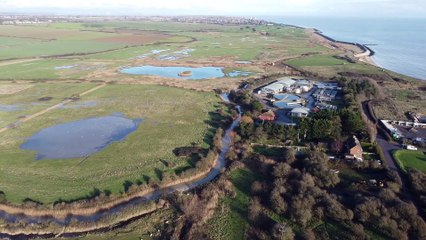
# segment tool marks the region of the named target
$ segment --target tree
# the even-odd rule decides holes
[[[292,148],[286,148],[284,151],[284,152],[283,156],[285,160],[288,164],[292,164],[296,159],[296,155],[295,157],[296,151]]]
[[[251,222],[255,223],[259,220],[262,208],[259,198],[255,197],[256,198],[252,198],[250,201],[248,209],[248,218]]]
[[[366,240],[370,238],[368,236],[364,229],[363,225],[354,223],[350,223],[349,226],[350,226],[349,228],[351,232],[351,234],[350,239],[357,240]]]
[[[252,118],[246,115],[241,118],[241,122],[239,128],[238,127],[240,136],[248,140],[253,133],[254,131],[254,122]]]
[[[362,119],[361,114],[357,111],[351,110],[347,108],[340,110],[340,116],[342,124],[342,128],[346,134],[355,134],[361,132],[364,128],[364,123]]]
[[[342,141],[340,140],[335,139],[337,140],[333,141],[330,147],[333,152],[333,153],[337,154],[341,152],[343,148],[344,145]]]
[[[283,223],[284,224],[275,223],[272,229],[272,238],[275,240],[293,240],[295,235],[294,234],[292,229],[288,225]]]
[[[288,164],[284,162],[281,162],[277,164],[276,165],[273,169],[273,173],[274,177],[279,178],[284,178],[289,174],[291,170],[291,166]]]
[[[271,197],[270,198],[272,209],[279,214],[284,214],[287,210],[288,207],[286,202],[278,190],[274,189],[271,193]]]
[[[262,110],[263,109],[263,105],[257,100],[253,100],[251,103],[251,109],[252,111],[256,111],[257,112]]]
[[[310,227],[309,229],[307,229],[303,230],[301,234],[300,239],[305,240],[315,240],[316,238],[315,234]]]

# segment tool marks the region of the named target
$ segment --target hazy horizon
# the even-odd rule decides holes
[[[122,16],[126,15],[131,16],[167,16],[190,15],[249,16],[277,16],[300,17],[364,17],[375,18],[379,17],[422,18],[426,17],[426,2],[419,0],[410,0],[402,2],[395,0],[349,0],[344,2],[337,0],[271,0],[267,2],[256,0],[239,0],[231,1],[219,0],[212,2],[202,2],[194,0],[183,0],[179,1],[163,0],[150,0],[146,1],[124,0],[119,1],[111,0],[99,0],[89,1],[77,0],[64,2],[60,1],[50,0],[31,1],[27,0],[0,0],[1,7],[0,14],[39,14],[62,15],[83,15]]]

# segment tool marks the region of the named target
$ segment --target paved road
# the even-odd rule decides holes
[[[378,134],[376,138],[376,140],[383,153],[385,160],[386,163],[389,169],[394,170],[398,172],[398,169],[394,160],[392,156],[392,151],[397,149],[401,149],[401,147],[397,144],[391,143],[386,140],[379,134]]]

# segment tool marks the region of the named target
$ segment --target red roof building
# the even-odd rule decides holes
[[[260,115],[258,118],[263,121],[273,121],[277,118],[276,117],[275,113],[271,110],[268,111]]]

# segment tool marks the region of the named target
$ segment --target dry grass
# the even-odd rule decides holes
[[[32,87],[34,85],[28,84],[0,84],[0,95],[5,95],[14,94],[22,91]]]

